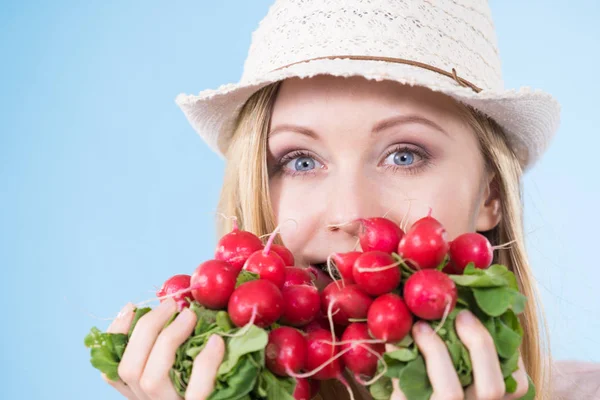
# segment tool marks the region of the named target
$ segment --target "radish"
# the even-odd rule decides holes
[[[404,233],[400,227],[390,220],[385,218],[376,217],[374,218],[360,219],[356,220],[361,223],[361,230],[359,234],[359,240],[363,252],[378,251],[389,253],[395,252],[401,239],[404,235]]]
[[[439,266],[447,255],[449,249],[449,245],[447,239],[447,233],[444,227],[435,219],[431,215],[430,209],[428,216],[416,221],[400,241],[398,248],[398,254],[409,264],[418,269],[433,269]]]
[[[451,312],[454,308],[456,304],[458,295],[456,285],[449,276],[442,272],[437,270],[421,270],[410,276],[407,280],[404,287],[404,298],[408,307],[412,313],[421,318],[427,320],[436,320],[440,319]]]
[[[228,306],[228,312],[232,321],[236,326],[241,327],[245,325],[254,318],[254,324],[260,327],[266,327],[272,324],[280,318],[283,311],[283,298],[281,293],[275,284],[267,280],[260,279],[247,282],[241,285],[234,290],[229,299]]]
[[[448,272],[456,274],[462,274],[465,268],[470,262],[474,263],[475,268],[486,269],[491,265],[493,258],[493,249],[489,241],[484,235],[477,233],[466,233],[459,236],[452,241],[449,248],[450,258],[450,262],[448,266]]]
[[[406,336],[412,327],[413,318],[409,310],[401,297],[395,294],[389,293],[381,296],[374,300],[368,312],[367,319],[367,323],[368,329],[372,336],[390,343],[398,342]]]
[[[331,257],[334,262],[336,267],[344,281],[349,284],[354,283],[353,270],[353,266],[356,260],[362,253],[357,251],[351,251],[353,252],[341,253],[333,253]]]
[[[319,388],[319,381],[306,378],[296,378],[296,385],[295,390],[292,397],[296,400],[310,400],[315,397],[318,392]]]
[[[304,368],[306,362],[307,344],[305,338],[300,332],[293,328],[287,327],[280,327],[273,330],[269,333],[269,339],[265,351],[265,362],[268,369],[279,376],[288,376],[288,370],[297,373]]]
[[[227,262],[239,273],[249,256],[264,247],[261,241],[257,236],[250,232],[239,230],[235,221],[234,222],[234,227],[232,231],[221,238],[217,245],[215,253],[215,259]]]
[[[266,245],[262,250],[258,250],[251,254],[246,261],[243,267],[244,270],[258,274],[260,278],[271,281],[279,288],[283,286],[285,279],[286,264],[281,257],[274,251],[272,251],[273,241],[276,235],[276,231],[271,234],[271,235]]]
[[[155,294],[160,298],[161,303],[166,300],[161,298],[170,295],[180,292],[173,297],[177,304],[179,312],[185,307],[189,307],[190,303],[186,298],[191,298],[192,294],[188,291],[186,292],[181,292],[183,291],[190,288],[191,275],[181,274],[175,275],[164,282],[162,286]]]
[[[313,321],[312,321],[308,324],[302,328],[305,332],[309,332],[313,330],[320,329],[324,329],[329,330],[330,326],[329,321],[326,315],[319,311]]]
[[[321,294],[321,309],[324,315],[328,315],[328,311],[331,303],[332,317],[333,322],[339,325],[347,325],[350,323],[349,318],[356,319],[366,318],[369,307],[373,301],[364,291],[354,284],[344,286],[342,281],[334,281],[327,286]]]
[[[192,288],[191,293],[194,299],[204,306],[210,309],[221,309],[226,306],[231,295],[235,288],[238,271],[225,261],[215,260],[209,260],[199,265],[194,272],[191,277],[190,283]]]
[[[317,290],[314,286],[306,285],[294,285],[282,289],[283,303],[283,307],[282,322],[288,325],[295,326],[303,326],[314,320],[320,310],[320,296]]]
[[[343,365],[343,361],[339,358],[333,359],[338,353],[336,346],[331,343],[332,339],[332,334],[328,331],[323,329],[319,330],[318,329],[308,333],[306,338],[307,346],[307,356],[305,369],[312,371],[323,366],[325,367],[312,375],[312,379],[323,380],[338,378],[342,377]]]
[[[284,262],[285,266],[294,266],[295,262],[294,257],[291,251],[284,246],[282,245],[276,244],[272,244],[270,250],[274,252],[279,255]]]
[[[377,353],[382,354],[385,352],[385,345],[382,343],[362,343],[360,346],[355,343],[344,343],[341,348],[343,350],[349,348],[351,349],[341,357],[348,370],[352,371],[359,381],[361,375],[372,377],[376,371],[379,359],[365,347],[368,347]],[[373,340],[369,334],[367,324],[363,323],[351,323],[345,330],[341,338],[341,342],[350,342],[355,341],[358,343],[366,341]]]
[[[283,288],[294,285],[311,285],[314,279],[308,269],[299,267],[285,267],[285,275],[284,279]]]
[[[401,272],[400,268],[390,254],[379,251],[370,251],[362,254],[356,260],[353,267],[353,276],[357,285],[369,295],[376,296],[391,292],[399,285],[401,278]]]
[[[313,281],[318,290],[321,291],[334,280],[319,268],[311,264],[308,269],[310,274],[314,277]]]
[[[275,284],[279,289],[283,286],[285,279],[285,265],[282,259],[274,252],[267,252],[264,250],[258,250],[249,257],[244,265],[243,269],[258,274],[260,279],[268,280]]]

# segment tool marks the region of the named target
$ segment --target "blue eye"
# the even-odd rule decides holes
[[[385,160],[386,164],[393,164],[399,166],[410,166],[416,162],[415,157],[417,156],[414,151],[408,150],[400,150],[392,153]]]
[[[320,164],[314,158],[305,156],[301,156],[290,160],[285,167],[296,172],[305,172],[313,170]]]

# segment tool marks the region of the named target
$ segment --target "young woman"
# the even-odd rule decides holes
[[[532,273],[525,253],[520,189],[522,172],[540,157],[558,126],[559,105],[549,96],[536,91],[504,91],[492,22],[486,2],[473,0],[417,1],[277,0],[255,33],[241,82],[194,96],[180,96],[177,101],[194,127],[212,148],[228,160],[219,211],[237,218],[243,228],[263,236],[281,223],[281,239],[292,250],[299,265],[321,265],[332,252],[352,251],[356,243],[356,225],[347,223],[359,217],[385,216],[397,222],[407,217],[409,225],[426,214],[429,208],[448,230],[450,239],[464,232],[482,231],[494,245],[511,242],[509,249],[496,251],[495,258],[515,271],[521,290],[529,299],[522,321],[525,332],[518,371],[513,375],[518,384],[516,393],[506,394],[494,344],[485,327],[467,311],[457,317],[457,332],[469,351],[473,364],[474,384],[462,389],[444,343],[424,325],[417,324],[412,332],[425,360],[435,399],[516,399],[527,393],[529,374],[541,399],[559,398],[550,385],[550,354],[541,328],[543,320]],[[175,311],[175,304],[168,300],[139,320],[118,371],[124,382],[109,382],[129,399],[179,399],[168,378],[176,348],[189,336],[195,324],[195,314],[185,310],[166,330],[161,327]],[[214,377],[223,355],[223,341],[214,336],[196,360],[185,399],[204,399],[211,393]],[[128,305],[109,329],[113,332],[126,332],[132,320],[132,305]],[[347,392],[334,385],[322,385],[320,396],[325,399],[345,398]],[[228,220],[219,221],[220,235],[232,229]],[[392,399],[404,399],[397,385]],[[574,392],[564,398],[586,398]],[[369,398],[368,393],[357,390],[357,396]],[[292,218],[297,224],[282,224]]]

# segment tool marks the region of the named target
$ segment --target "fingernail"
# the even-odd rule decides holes
[[[184,308],[180,313],[176,319],[183,323],[187,324],[191,323],[194,317],[194,313],[187,308]]]
[[[471,325],[476,323],[476,318],[473,313],[468,310],[464,310],[459,313],[457,317],[461,320],[461,323],[467,324]]]
[[[117,316],[117,318],[122,318],[124,317],[131,312],[132,312],[135,307],[132,303],[127,303],[119,313]]]
[[[416,327],[417,333],[421,334],[425,334],[433,332],[430,326],[430,325],[424,322],[418,322],[416,325]]]
[[[167,298],[161,303],[159,307],[163,309],[169,310],[173,308],[175,308],[176,304],[174,299],[172,298]]]
[[[207,342],[206,347],[211,347],[211,348],[217,345],[219,338],[219,336],[215,334],[212,334],[209,338]]]

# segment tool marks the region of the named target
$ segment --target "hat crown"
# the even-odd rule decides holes
[[[496,35],[488,3],[483,0],[277,0],[252,35],[252,42],[245,62],[242,81],[250,81],[275,69],[291,64],[319,57],[350,55],[399,58],[431,65],[449,72],[454,68],[458,75],[485,90],[503,90],[503,84]]]

